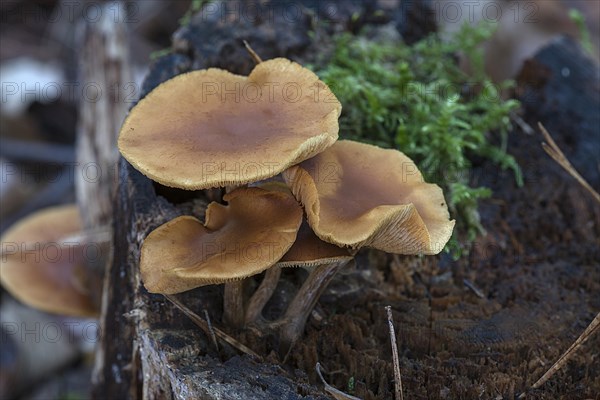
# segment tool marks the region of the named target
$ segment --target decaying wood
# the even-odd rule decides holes
[[[99,256],[88,260],[89,267],[88,284],[91,296],[100,304],[104,318],[112,306],[102,294],[108,292],[110,273],[104,274],[113,261],[113,243],[112,218],[117,178],[116,171],[119,155],[116,144],[120,126],[126,114],[128,105],[119,94],[121,89],[131,82],[131,74],[129,68],[126,32],[123,19],[115,18],[115,7],[122,7],[116,3],[103,5],[99,20],[85,20],[79,27],[82,39],[79,45],[81,57],[79,77],[81,82],[97,89],[95,93],[85,92],[80,101],[80,111],[77,130],[76,161],[74,175],[77,201],[81,213],[84,231],[80,236],[80,240],[89,243],[94,243],[99,251]],[[107,377],[103,373],[106,367],[104,354],[107,349],[103,343],[96,353],[93,380],[99,386]],[[122,372],[115,370],[112,378],[118,381]],[[102,332],[107,332],[106,321],[101,321]],[[103,335],[103,341],[116,339]]]
[[[102,340],[98,353],[102,361],[97,371],[93,397],[97,399],[271,399],[308,399],[327,398],[335,392],[330,387],[326,392],[308,384],[306,377],[269,362],[260,362],[223,341],[216,348],[210,328],[207,333],[200,329],[181,311],[162,296],[149,294],[141,284],[138,269],[140,247],[147,234],[166,221],[183,214],[201,215],[202,211],[180,201],[169,202],[171,190],[154,184],[120,159],[118,175],[119,184],[113,223],[115,241],[113,262],[106,276],[105,306],[102,319]],[[210,12],[192,17],[189,25],[178,30],[173,37],[173,52],[160,58],[151,66],[142,88],[142,97],[162,82],[180,73],[210,67],[220,67],[238,74],[247,74],[255,64],[242,43],[246,39],[264,59],[283,56],[296,59],[303,55],[316,53],[312,37],[355,28],[353,16],[360,15],[359,21],[368,20],[365,4],[372,4],[371,0],[338,0],[336,14],[325,17],[330,31],[316,30],[320,2],[298,0],[303,14],[293,20],[281,18],[285,13],[273,11],[263,20],[234,18],[241,5],[235,1],[211,1]],[[402,311],[414,325],[401,324],[403,337],[413,337],[412,350],[426,354],[443,349],[450,342],[453,356],[471,357],[474,349],[506,349],[520,348],[543,337],[540,327],[545,320],[534,318],[519,309],[505,309],[481,320],[433,320],[431,309],[414,302],[407,303]],[[222,323],[223,287],[206,287],[177,295],[177,300],[197,316],[206,309],[214,326],[213,333],[219,329],[231,334]],[[256,3],[270,11],[282,2],[265,0]],[[439,366],[454,377],[463,364],[456,367]],[[198,192],[191,195],[175,191],[177,196],[198,197]],[[458,323],[471,324],[455,330]],[[410,386],[411,376],[403,384]],[[432,376],[443,376],[432,370]],[[509,393],[515,393],[514,383]]]
[[[139,272],[140,247],[144,239],[151,231],[169,220],[185,213],[197,215],[204,213],[190,202],[177,205],[166,200],[170,194],[208,202],[208,194],[185,193],[156,185],[121,158],[118,171],[118,186],[113,221],[114,243],[114,260],[106,275],[105,306],[102,317],[102,343],[97,353],[103,358],[96,375],[94,398],[143,399],[325,399],[331,397],[320,388],[309,384],[307,374],[283,369],[279,364],[263,362],[225,341],[219,340],[219,349],[213,344],[212,333],[198,328],[189,317],[207,310],[211,318],[213,332],[227,331],[222,323],[223,309],[223,286],[208,286],[176,295],[176,302],[185,306],[186,314],[163,296],[147,293],[141,282]],[[229,1],[210,1],[210,12],[201,12],[192,17],[188,26],[181,27],[173,36],[173,52],[158,59],[151,66],[142,87],[141,97],[166,80],[187,71],[212,67],[223,68],[238,74],[248,74],[255,64],[243,44],[246,39],[264,59],[297,56],[311,46],[318,46],[310,35],[328,35],[345,28],[355,15],[366,15],[371,8],[368,0],[339,0],[335,15],[326,14],[328,9],[320,7],[320,2],[305,1],[297,10],[302,14],[289,19],[286,1],[262,1],[254,4],[271,17],[258,20],[247,18],[230,18],[245,2]],[[318,32],[314,32],[314,20],[327,17],[328,23]]]

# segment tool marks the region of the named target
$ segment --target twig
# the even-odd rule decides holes
[[[532,389],[536,389],[542,386],[556,372],[562,368],[575,352],[585,341],[591,337],[600,326],[600,313],[598,313],[594,319],[585,330],[575,341],[561,356],[540,379],[532,385]]]
[[[209,336],[214,332],[215,336],[244,353],[257,358],[262,361],[262,357],[246,346],[233,338],[214,326],[211,331],[208,323],[192,311],[173,296],[169,295],[163,295],[179,309]]]
[[[392,356],[394,368],[394,376],[395,398],[398,400],[403,400],[403,393],[399,360],[398,350],[393,322],[391,307],[389,305],[384,308],[386,309],[389,328],[390,339],[392,351]]]
[[[215,334],[214,329],[211,323],[210,317],[208,311],[204,308],[203,312],[209,329],[211,338],[216,349],[217,353],[219,353],[219,347],[217,339]]]
[[[110,241],[112,237],[111,231],[111,227],[107,226],[103,226],[92,229],[83,230],[71,235],[59,239],[63,242],[67,242],[88,243],[106,243]]]
[[[510,116],[513,120],[513,121],[517,123],[524,133],[528,135],[532,135],[535,133],[534,129],[517,114],[513,111]]]
[[[485,296],[483,292],[473,284],[470,280],[466,279],[463,279],[463,284],[468,288],[474,292],[479,298],[485,298]]]
[[[243,42],[245,46],[246,49],[255,62],[257,64],[258,64],[264,61],[258,55],[252,48],[246,40],[243,40]]]
[[[548,143],[543,142],[542,146],[546,153],[551,157],[581,184],[595,199],[600,204],[600,194],[593,189],[588,183],[574,168],[542,124],[538,122],[538,125],[545,139]]]
[[[321,366],[319,362],[317,362],[316,367],[316,371],[318,376],[322,382],[327,392],[332,395],[335,399],[340,400],[361,400],[360,398],[347,394],[343,392],[328,384],[323,377],[321,371]]]

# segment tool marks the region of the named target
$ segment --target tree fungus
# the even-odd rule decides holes
[[[132,109],[121,130],[119,144],[120,152],[138,170],[162,184],[187,189],[203,189],[234,186],[222,199],[229,205],[210,203],[203,223],[191,216],[183,216],[168,222],[149,234],[142,246],[140,265],[143,283],[150,292],[172,294],[206,285],[240,280],[265,271],[263,281],[249,299],[245,299],[242,284],[226,284],[224,303],[224,321],[235,327],[256,324],[279,332],[281,353],[286,355],[303,332],[306,320],[321,294],[340,267],[348,263],[359,248],[368,247],[401,254],[435,254],[441,251],[451,235],[453,226],[441,188],[425,182],[414,163],[401,152],[349,141],[336,142],[341,106],[328,87],[311,72],[290,60],[280,58],[259,63],[247,78],[216,69],[196,71],[176,77],[160,85]],[[282,316],[276,321],[266,322],[261,317],[262,310],[274,291],[283,267],[305,267],[311,272]],[[251,260],[239,254],[253,245],[263,256]],[[307,218],[303,223],[302,208]],[[239,187],[249,184],[259,187]]]

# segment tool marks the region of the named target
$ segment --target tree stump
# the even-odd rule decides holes
[[[509,137],[509,151],[524,168],[526,185],[521,188],[488,163],[473,164],[473,179],[493,189],[495,198],[480,205],[481,217],[489,233],[473,244],[471,257],[454,262],[444,257],[420,262],[412,258],[387,259],[380,253],[363,254],[356,261],[364,267],[358,274],[341,276],[323,296],[302,340],[295,347],[296,362],[280,365],[276,356],[266,353],[273,347],[269,337],[262,341],[241,339],[266,359],[259,360],[221,343],[218,350],[210,338],[163,296],[147,294],[139,278],[140,245],[151,230],[179,215],[189,214],[201,217],[208,200],[205,194],[167,188],[150,181],[121,158],[113,222],[114,260],[107,272],[101,335],[93,396],[97,399],[313,399],[330,398],[324,391],[308,382],[315,382],[314,366],[318,360],[331,369],[327,379],[337,388],[356,387],[355,392],[366,399],[391,398],[393,376],[384,306],[391,304],[398,330],[404,390],[412,398],[495,398],[499,393],[509,399],[526,390],[571,343],[597,313],[599,207],[588,204],[587,194],[544,154],[537,136],[512,133]],[[366,25],[388,25],[400,32],[405,42],[414,42],[433,29],[429,1],[311,0],[236,1],[206,2],[203,9],[173,35],[172,52],[154,61],[142,88],[141,98],[160,83],[182,72],[216,66],[244,75],[255,65],[242,44],[245,39],[263,59],[283,56],[306,64],[331,50],[333,33],[357,30]],[[525,109],[524,120],[532,123],[542,120],[559,143],[574,144],[563,149],[585,176],[595,185],[596,169],[588,155],[596,148],[597,113],[586,112],[585,101],[568,101],[574,96],[597,103],[596,83],[598,70],[580,62],[563,39],[560,51],[542,50],[537,61],[556,56],[549,75],[526,67],[534,74],[517,88]],[[594,351],[574,361],[538,397],[552,399],[568,393],[584,398],[596,393]],[[223,287],[210,286],[177,295],[176,299],[202,318],[206,311],[216,326],[221,327]],[[280,282],[285,291],[294,291],[294,282],[284,276]],[[587,344],[594,350],[597,338]],[[580,76],[577,87],[571,80]]]

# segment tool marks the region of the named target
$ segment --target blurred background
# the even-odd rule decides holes
[[[0,106],[0,234],[16,222],[35,211],[49,206],[76,202],[75,188],[76,162],[75,146],[82,99],[92,99],[98,95],[96,83],[81,79],[83,24],[101,23],[100,12],[112,12],[111,18],[124,23],[127,29],[130,53],[129,62],[133,80],[119,87],[100,88],[105,95],[118,96],[128,109],[139,96],[139,89],[153,52],[169,47],[171,34],[180,26],[179,21],[190,7],[190,1],[161,1],[147,0],[127,3],[126,15],[117,7],[100,8],[103,2],[85,1],[0,1],[1,24],[0,29],[0,70],[2,98]],[[0,340],[0,399],[84,399],[89,397],[94,348],[99,333],[96,320],[72,318],[44,313],[21,304],[2,289],[0,304],[1,335]]]
[[[80,79],[81,55],[79,51],[83,23],[97,21],[101,2],[80,0],[1,0],[0,5],[0,68],[1,90],[0,115],[0,234],[26,215],[47,206],[75,202],[75,183],[71,172],[76,161],[75,144],[81,101],[93,87]],[[0,309],[1,332],[0,343],[0,399],[72,399],[88,397],[90,375],[93,363],[92,355],[98,332],[95,321],[68,318],[42,313],[20,304],[1,288]],[[598,60],[600,33],[600,0],[546,0],[512,1],[505,0],[455,1],[451,0],[425,1],[435,12],[439,32],[448,37],[463,23],[489,19],[499,22],[497,32],[486,45],[486,71],[496,81],[512,78],[517,74],[525,60],[559,34],[564,33],[582,39],[577,15],[581,16],[590,34],[591,55]],[[127,29],[130,53],[129,60],[133,81],[126,87],[103,89],[112,95],[118,95],[130,106],[136,101],[148,66],[159,53],[170,46],[171,38],[192,6],[199,7],[203,2],[184,0],[168,1],[143,0],[126,2],[126,14],[115,11],[114,17],[124,21]],[[404,0],[379,0],[387,8]]]

